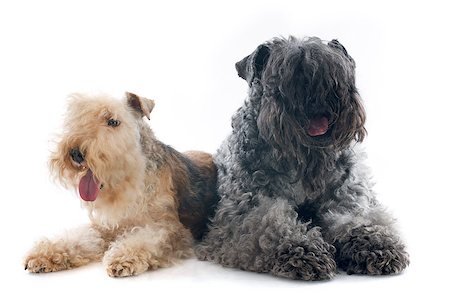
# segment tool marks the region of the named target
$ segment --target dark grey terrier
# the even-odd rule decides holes
[[[210,230],[196,251],[199,258],[250,271],[270,273],[277,276],[306,280],[321,280],[333,277],[339,267],[348,273],[377,275],[399,273],[409,264],[409,257],[394,227],[394,219],[376,200],[368,174],[368,170],[362,163],[363,153],[358,145],[365,137],[365,112],[355,85],[355,62],[337,40],[326,43],[317,38],[290,39],[274,39],[261,45],[251,54],[236,64],[238,75],[249,83],[248,98],[232,119],[233,132],[224,142],[215,157],[219,172],[219,193],[221,198],[210,226]]]

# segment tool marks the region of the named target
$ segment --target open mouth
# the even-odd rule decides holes
[[[312,118],[311,118],[307,127],[306,130],[308,134],[309,135],[313,137],[324,135],[328,131],[329,127],[329,120],[327,116],[320,116]]]
[[[89,168],[88,170],[84,176],[80,179],[79,186],[79,193],[81,198],[85,201],[91,202],[96,200],[100,190],[104,187],[103,186],[96,178],[93,173]]]

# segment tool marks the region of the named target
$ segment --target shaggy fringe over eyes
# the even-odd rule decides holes
[[[305,146],[313,148],[323,148],[327,147],[342,148],[347,146],[354,140],[362,142],[366,134],[364,126],[366,115],[354,83],[354,62],[348,58],[348,54],[332,49],[324,51],[323,44],[319,39],[311,38],[307,42],[310,47],[302,49],[285,44],[283,39],[273,40],[272,51],[261,79],[263,93],[258,126],[263,137],[284,150],[287,148],[293,152],[301,146]],[[305,130],[310,118],[323,113],[329,116],[330,128],[328,137],[318,140],[309,136]],[[283,48],[283,52],[277,52],[276,48]],[[288,39],[294,41],[293,37]]]

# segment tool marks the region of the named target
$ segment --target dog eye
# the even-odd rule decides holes
[[[120,121],[118,120],[113,119],[109,119],[107,122],[108,126],[114,127],[118,127],[120,125]]]

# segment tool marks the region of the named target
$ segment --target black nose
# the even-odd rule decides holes
[[[83,154],[77,149],[71,149],[70,154],[71,157],[76,163],[81,164],[84,160]]]

